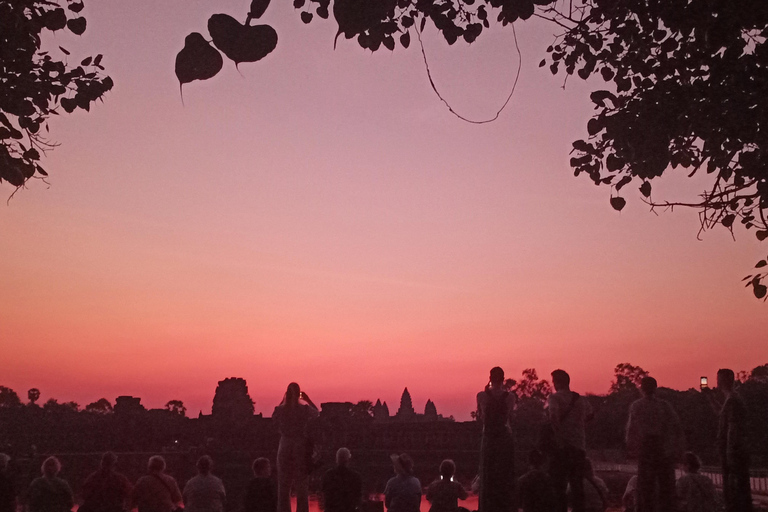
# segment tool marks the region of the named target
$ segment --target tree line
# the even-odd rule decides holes
[[[23,450],[36,443],[41,451],[96,451],[106,449],[137,451],[196,446],[204,442],[218,443],[222,446],[263,446],[270,450],[273,430],[270,419],[254,414],[254,407],[245,379],[232,377],[219,382],[214,395],[212,415],[197,419],[186,418],[186,407],[181,400],[169,400],[163,409],[146,410],[140,407],[134,410],[125,410],[103,398],[80,408],[75,402],[62,402],[52,399],[38,406],[40,391],[35,388],[28,391],[26,404],[13,389],[0,386],[0,425],[5,435],[0,441]],[[639,381],[650,373],[627,362],[615,367],[609,392],[603,395],[586,395],[595,412],[595,418],[587,425],[587,442],[590,449],[600,452],[601,459],[624,461],[624,431],[631,403],[640,396]],[[713,409],[709,395],[720,393],[714,388],[675,390],[661,386],[657,395],[672,404],[684,425],[688,448],[699,454],[707,464],[716,462],[715,444],[718,411]],[[525,369],[519,380],[509,379],[504,384],[518,396],[514,425],[519,454],[536,445],[545,416],[544,407],[552,388],[548,380],[539,378],[535,369]],[[768,370],[767,364],[739,373],[737,392],[745,400],[749,413],[749,438],[755,467],[768,467]],[[354,404],[347,419],[334,418],[334,429],[343,421],[351,431],[365,429],[373,422],[372,401],[362,400]]]

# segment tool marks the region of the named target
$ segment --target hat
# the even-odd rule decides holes
[[[390,457],[395,468],[397,472],[409,475],[413,473],[413,461],[410,456],[405,453],[399,454],[401,455],[393,454]]]

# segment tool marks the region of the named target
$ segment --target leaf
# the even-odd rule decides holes
[[[53,31],[61,30],[67,26],[67,18],[64,9],[58,8],[50,11],[46,11],[42,18],[43,23],[46,29]]]
[[[88,57],[81,61],[81,66],[88,66],[90,65],[92,61],[92,57]]]
[[[731,228],[735,219],[735,215],[733,214],[728,214],[723,217],[720,222],[723,226],[727,228]]]
[[[300,16],[302,21],[306,24],[310,23],[313,18],[313,14],[311,12],[303,11]]]
[[[262,59],[274,50],[277,46],[278,38],[276,31],[269,25],[244,26],[227,14],[214,14],[209,18],[208,29],[215,46],[229,58],[237,64],[244,62],[255,62]]]
[[[64,48],[60,46],[59,45],[60,50],[66,55],[70,55],[70,52]]]
[[[587,129],[589,136],[593,136],[600,132],[603,128],[602,124],[600,120],[596,118],[591,118],[587,124]]]
[[[64,110],[68,113],[72,113],[77,107],[77,103],[74,99],[68,98],[62,98],[60,102],[61,105]]]
[[[651,193],[651,186],[650,182],[646,181],[640,186],[639,190],[644,197],[649,197]]]
[[[404,32],[400,37],[400,42],[403,47],[407,49],[409,47],[410,41],[410,36],[409,32]]]
[[[766,260],[760,260],[755,266],[755,268],[761,268],[765,267],[768,263]]]
[[[623,168],[625,164],[623,160],[615,155],[616,154],[611,153],[606,159],[606,167],[609,172],[614,172],[619,170]]]
[[[391,51],[393,51],[395,47],[395,42],[392,36],[388,35],[386,36],[385,36],[382,42],[382,43],[385,47]]]
[[[258,19],[264,14],[270,3],[270,0],[252,0],[250,7],[249,16],[255,19]]]
[[[603,67],[600,71],[602,77],[605,82],[609,81],[613,78],[615,74],[613,70],[612,69],[607,67]]]
[[[592,146],[587,143],[586,141],[582,140],[578,140],[573,142],[573,148],[578,151],[589,153],[592,151]]]
[[[420,32],[423,32],[426,24],[426,17],[422,17],[420,24]]]
[[[79,13],[83,10],[84,6],[83,2],[76,2],[69,4],[68,9],[75,13]]]
[[[85,32],[87,24],[86,19],[82,17],[77,18],[67,20],[67,26],[71,32],[77,35],[81,35]]]
[[[177,54],[175,64],[175,73],[181,85],[197,80],[205,80],[213,77],[220,71],[223,65],[223,60],[219,52],[206,41],[202,34],[194,32],[188,35],[185,39],[185,47]],[[109,84],[111,87],[111,79]]]
[[[633,180],[631,176],[625,176],[621,178],[621,179],[616,185],[616,190],[618,191]]]
[[[98,54],[93,61],[93,64],[97,66],[99,66],[103,58],[103,56],[102,54]]]
[[[539,64],[539,67],[541,67],[545,66],[546,62],[546,59],[542,59]]]
[[[599,90],[591,93],[590,96],[591,101],[601,107],[605,107],[605,100],[610,99],[615,105],[617,100],[615,95],[609,91],[603,90]]]
[[[24,159],[31,160],[39,160],[40,158],[40,154],[37,149],[33,148],[31,148],[24,152],[23,157]]]
[[[622,210],[626,204],[626,200],[621,197],[611,197],[610,199],[610,203],[613,208],[618,211]]]
[[[768,239],[768,230],[762,230],[756,232],[756,236],[759,241],[764,241],[767,237]]]
[[[761,299],[765,297],[768,291],[768,289],[765,285],[761,284],[758,282],[753,282],[753,292],[756,298]]]

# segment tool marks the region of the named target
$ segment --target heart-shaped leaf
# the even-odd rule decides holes
[[[249,17],[250,16],[255,19],[259,18],[263,15],[270,3],[270,0],[252,0],[250,7]]]
[[[206,80],[216,75],[221,69],[223,65],[223,60],[220,53],[207,42],[201,33],[190,33],[185,40],[185,46],[177,55],[175,63],[175,73],[181,85],[197,80]]]
[[[87,24],[85,18],[80,17],[78,18],[71,19],[67,21],[67,26],[70,30],[72,32],[77,35],[81,35],[85,32]]]
[[[255,62],[262,59],[276,48],[278,39],[276,31],[269,25],[246,26],[241,24],[231,16],[224,14],[213,14],[208,22],[208,29],[215,46],[229,58],[237,64],[244,62]]]
[[[610,199],[610,203],[613,208],[618,211],[621,211],[624,207],[626,203],[625,199],[621,197],[611,197]]]
[[[52,31],[60,30],[67,26],[67,18],[64,9],[58,8],[53,10],[45,12],[42,18],[43,23],[46,28]]]

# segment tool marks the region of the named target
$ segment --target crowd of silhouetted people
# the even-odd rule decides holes
[[[519,508],[526,512],[605,512],[608,507],[608,487],[596,474],[586,454],[585,426],[594,414],[588,401],[570,389],[570,376],[561,369],[551,373],[555,391],[547,399],[547,421],[542,426],[538,447],[527,455],[529,469],[516,479],[513,432],[510,427],[516,404],[516,394],[506,387],[503,369],[494,367],[484,390],[477,394],[477,415],[483,426],[479,471],[470,489],[478,495],[478,512],[511,512]],[[109,451],[103,455],[99,469],[88,476],[83,485],[79,512],[120,512],[136,508],[140,512],[223,512],[230,509],[245,512],[291,512],[291,490],[296,494],[296,512],[309,512],[308,476],[317,466],[318,450],[308,432],[308,424],[320,411],[297,383],[291,383],[273,414],[281,435],[277,455],[277,478],[273,480],[270,459],[256,458],[251,467],[253,475],[240,504],[227,504],[223,481],[212,473],[213,461],[207,454],[196,461],[197,474],[181,489],[176,480],[165,472],[166,464],[161,455],[149,457],[146,474],[133,483],[116,470],[117,456]],[[730,370],[718,371],[718,389],[723,390],[724,402],[716,405],[719,411],[718,446],[722,462],[723,488],[722,503],[711,479],[700,473],[701,461],[692,452],[685,452],[685,438],[681,421],[670,404],[656,396],[657,381],[647,376],[640,383],[641,397],[631,405],[626,431],[627,453],[638,461],[637,474],[630,479],[622,499],[626,512],[716,512],[724,506],[727,512],[748,512],[752,510],[749,470],[749,452],[745,437],[746,406],[734,391],[734,373]],[[408,454],[391,455],[394,474],[385,485],[383,504],[389,512],[419,512],[424,494],[432,512],[468,512],[458,501],[467,499],[468,491],[454,479],[456,464],[447,458],[439,466],[439,478],[424,488],[414,474],[414,462]],[[9,456],[0,453],[0,512],[15,512],[19,501],[31,512],[69,512],[76,505],[71,486],[59,476],[62,463],[54,456],[46,458],[41,467],[41,476],[32,481],[19,500],[8,472]],[[320,506],[327,512],[358,512],[363,504],[362,477],[349,466],[353,455],[347,447],[336,451],[336,465],[323,475],[320,487]],[[676,463],[683,462],[683,476],[676,480]]]

